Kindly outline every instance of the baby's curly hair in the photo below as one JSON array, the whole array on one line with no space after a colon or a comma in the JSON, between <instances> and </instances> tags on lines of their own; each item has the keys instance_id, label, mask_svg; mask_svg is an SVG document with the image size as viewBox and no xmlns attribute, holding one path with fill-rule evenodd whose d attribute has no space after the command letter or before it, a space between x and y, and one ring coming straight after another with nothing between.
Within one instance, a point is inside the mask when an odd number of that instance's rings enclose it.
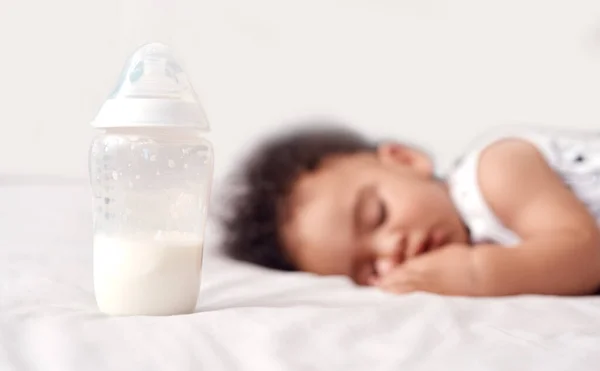
<instances>
[{"instance_id":1,"label":"baby's curly hair","mask_svg":"<svg viewBox=\"0 0 600 371\"><path fill-rule=\"evenodd\" d=\"M358 133L339 125L327 124L323 125L304 125L300 128L287 133L269 138L254 149L231 181L232 188L227 195L226 213L222 220L224 231L224 251L231 258L273 269L288 271L298 270L285 252L280 233L280 227L289 210L289 199L294 186L301 175L316 171L326 158L335 156L375 150L377 146Z\"/></svg>"}]
</instances>

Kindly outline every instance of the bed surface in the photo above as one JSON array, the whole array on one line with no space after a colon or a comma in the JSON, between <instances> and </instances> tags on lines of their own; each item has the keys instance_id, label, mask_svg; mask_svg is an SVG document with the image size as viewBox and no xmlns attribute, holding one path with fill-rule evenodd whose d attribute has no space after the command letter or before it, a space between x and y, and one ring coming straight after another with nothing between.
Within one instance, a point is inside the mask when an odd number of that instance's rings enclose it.
<instances>
[{"instance_id":1,"label":"bed surface","mask_svg":"<svg viewBox=\"0 0 600 371\"><path fill-rule=\"evenodd\" d=\"M382 294L370 289L358 289L342 278L316 278L308 275L276 273L228 261L209 245L205 254L203 280L197 314L173 317L106 317L96 310L92 286L90 201L86 183L15 181L0 180L0 370L90 370L132 371L177 370L347 370L578 370L597 370L600 363L600 298L555 298L527 297L504 299L477 299L449 298L420 294L398 297Z\"/></svg>"}]
</instances>

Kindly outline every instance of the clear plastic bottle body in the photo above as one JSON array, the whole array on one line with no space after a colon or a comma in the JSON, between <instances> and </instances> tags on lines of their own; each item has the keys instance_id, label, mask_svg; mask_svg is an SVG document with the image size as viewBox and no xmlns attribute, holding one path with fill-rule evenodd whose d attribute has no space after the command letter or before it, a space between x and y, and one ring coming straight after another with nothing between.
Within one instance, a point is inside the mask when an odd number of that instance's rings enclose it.
<instances>
[{"instance_id":1,"label":"clear plastic bottle body","mask_svg":"<svg viewBox=\"0 0 600 371\"><path fill-rule=\"evenodd\" d=\"M213 173L213 151L211 143L196 130L180 128L148 128L126 129L107 129L93 140L90 152L90 175L93 197L94 235L94 285L99 309L105 313L120 315L164 315L190 313L195 309L199 290L204 232L208 210Z\"/></svg>"}]
</instances>

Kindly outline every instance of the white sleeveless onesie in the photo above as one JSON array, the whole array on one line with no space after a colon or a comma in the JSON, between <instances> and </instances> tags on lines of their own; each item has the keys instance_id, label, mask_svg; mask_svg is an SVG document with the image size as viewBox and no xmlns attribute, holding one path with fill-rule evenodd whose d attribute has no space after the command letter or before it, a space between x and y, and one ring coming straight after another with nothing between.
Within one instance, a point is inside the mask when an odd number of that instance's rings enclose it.
<instances>
[{"instance_id":1,"label":"white sleeveless onesie","mask_svg":"<svg viewBox=\"0 0 600 371\"><path fill-rule=\"evenodd\" d=\"M509 138L517 138L528 141L537 147L549 164L595 217L600 226L600 132L578 132L566 130L530 127L506 127L495 130L478 139L467 153L452 168L447 178L451 197L470 232L472 243L494 243L506 246L514 245L520 241L519 236L505 227L493 213L481 194L478 183L477 172L481 152L490 145L499 140Z\"/></svg>"}]
</instances>

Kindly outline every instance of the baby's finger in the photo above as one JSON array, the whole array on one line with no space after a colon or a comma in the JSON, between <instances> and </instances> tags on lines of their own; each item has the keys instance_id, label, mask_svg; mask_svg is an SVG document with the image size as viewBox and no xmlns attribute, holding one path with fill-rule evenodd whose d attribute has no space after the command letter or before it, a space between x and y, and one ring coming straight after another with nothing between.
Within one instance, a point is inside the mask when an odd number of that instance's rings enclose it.
<instances>
[{"instance_id":1,"label":"baby's finger","mask_svg":"<svg viewBox=\"0 0 600 371\"><path fill-rule=\"evenodd\" d=\"M380 258L375 261L375 268L379 276L384 276L386 275L393 270L394 266L394 262L392 259L388 258Z\"/></svg>"},{"instance_id":2,"label":"baby's finger","mask_svg":"<svg viewBox=\"0 0 600 371\"><path fill-rule=\"evenodd\" d=\"M385 289L385 288L404 285L407 285L411 283L411 277L405 269L398 267L388 274L384 276L379 278L377 285L378 286Z\"/></svg>"},{"instance_id":3,"label":"baby's finger","mask_svg":"<svg viewBox=\"0 0 600 371\"><path fill-rule=\"evenodd\" d=\"M367 280L367 286L378 286L380 281L379 277L373 276L374 277L369 277Z\"/></svg>"},{"instance_id":4,"label":"baby's finger","mask_svg":"<svg viewBox=\"0 0 600 371\"><path fill-rule=\"evenodd\" d=\"M405 294L413 292L418 291L418 288L414 285L407 282L408 283L400 283L393 285L391 285L379 286L382 291L395 294Z\"/></svg>"},{"instance_id":5,"label":"baby's finger","mask_svg":"<svg viewBox=\"0 0 600 371\"><path fill-rule=\"evenodd\" d=\"M403 265L397 266L386 274L379 277L378 282L379 285L392 285L398 283L405 282L409 282L411 279L412 273L411 275L411 270L407 269L406 263Z\"/></svg>"}]
</instances>

